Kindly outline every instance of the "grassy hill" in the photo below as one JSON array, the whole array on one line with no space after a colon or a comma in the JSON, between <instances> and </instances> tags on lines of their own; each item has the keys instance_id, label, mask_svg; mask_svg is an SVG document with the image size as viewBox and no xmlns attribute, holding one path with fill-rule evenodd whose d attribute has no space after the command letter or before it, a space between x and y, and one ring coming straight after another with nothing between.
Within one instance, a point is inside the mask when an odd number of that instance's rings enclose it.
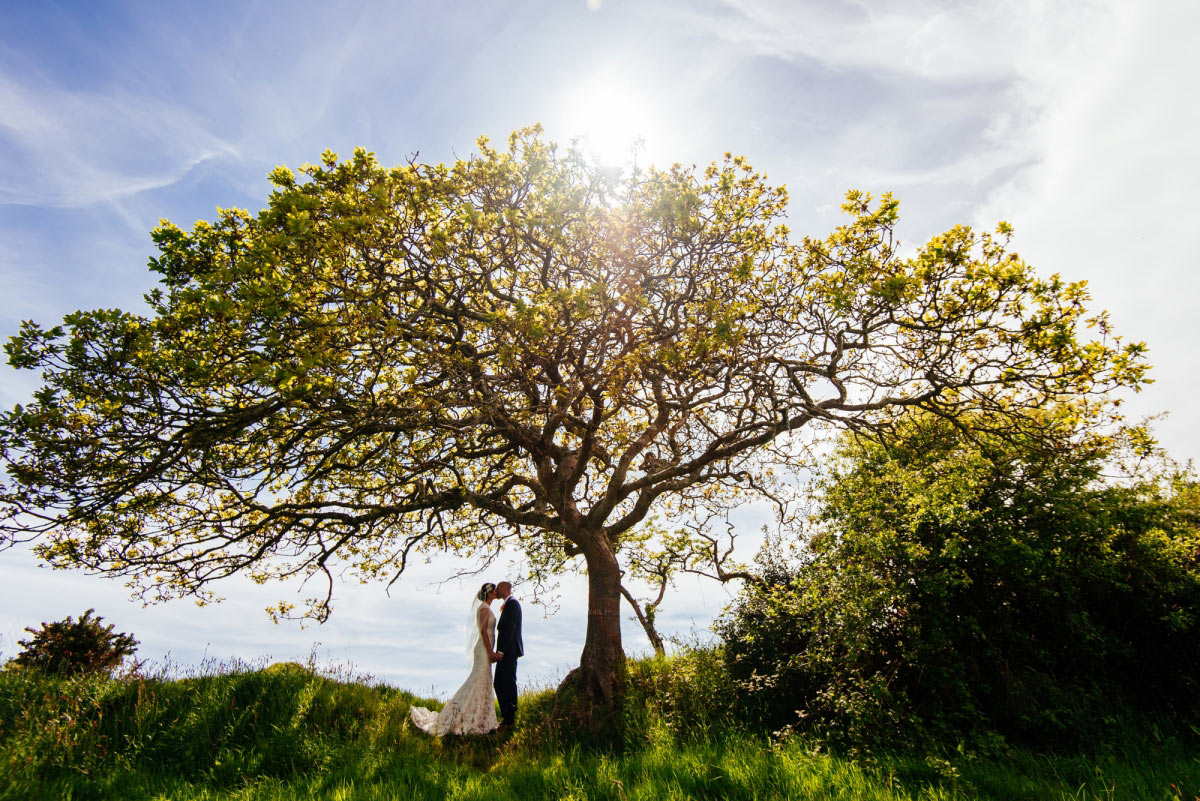
<instances>
[{"instance_id":1,"label":"grassy hill","mask_svg":"<svg viewBox=\"0 0 1200 801\"><path fill-rule=\"evenodd\" d=\"M946 747L933 753L834 753L798 735L772 737L738 722L714 652L697 650L674 658L631 661L620 741L602 748L550 724L550 691L523 695L518 726L511 736L432 739L407 722L410 704L440 705L393 688L286 662L263 669L227 665L192 677L50 678L25 670L0 670L0 799L169 799L176 801L239 799L261 801L384 799L609 799L854 799L1192 799L1200 796L1200 729L1181 721L1138 724L1113 722L1112 737L1089 753L1036 753L999 744L989 748Z\"/></svg>"}]
</instances>

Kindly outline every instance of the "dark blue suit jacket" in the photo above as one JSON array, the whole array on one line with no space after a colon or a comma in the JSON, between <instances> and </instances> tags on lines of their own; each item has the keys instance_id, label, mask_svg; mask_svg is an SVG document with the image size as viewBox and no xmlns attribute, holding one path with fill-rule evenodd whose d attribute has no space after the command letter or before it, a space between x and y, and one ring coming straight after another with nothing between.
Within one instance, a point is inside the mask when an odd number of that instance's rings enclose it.
<instances>
[{"instance_id":1,"label":"dark blue suit jacket","mask_svg":"<svg viewBox=\"0 0 1200 801\"><path fill-rule=\"evenodd\" d=\"M495 650L502 652L506 661L510 658L517 658L523 656L522 625L522 613L520 605L515 598L510 597L504 604L497 625L497 630Z\"/></svg>"}]
</instances>

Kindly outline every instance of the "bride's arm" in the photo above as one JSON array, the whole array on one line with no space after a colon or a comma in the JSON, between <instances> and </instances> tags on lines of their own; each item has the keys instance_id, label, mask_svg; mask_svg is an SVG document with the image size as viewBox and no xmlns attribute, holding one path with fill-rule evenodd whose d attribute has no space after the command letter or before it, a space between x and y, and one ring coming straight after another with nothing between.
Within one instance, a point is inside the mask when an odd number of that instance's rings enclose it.
<instances>
[{"instance_id":1,"label":"bride's arm","mask_svg":"<svg viewBox=\"0 0 1200 801\"><path fill-rule=\"evenodd\" d=\"M478 622L481 638L489 658L494 660L497 654L493 649L493 642L492 644L487 621L487 606L479 608L477 623Z\"/></svg>"}]
</instances>

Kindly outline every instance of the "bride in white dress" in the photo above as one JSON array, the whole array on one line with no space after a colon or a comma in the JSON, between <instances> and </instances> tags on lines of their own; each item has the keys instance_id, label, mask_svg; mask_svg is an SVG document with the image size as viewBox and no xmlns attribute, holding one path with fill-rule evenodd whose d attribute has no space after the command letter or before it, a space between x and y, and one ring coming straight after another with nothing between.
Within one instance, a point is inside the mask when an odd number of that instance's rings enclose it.
<instances>
[{"instance_id":1,"label":"bride in white dress","mask_svg":"<svg viewBox=\"0 0 1200 801\"><path fill-rule=\"evenodd\" d=\"M496 618L489 605L496 597L496 585L486 582L477 594L471 610L471 624L468 629L468 651L472 656L472 669L466 680L439 713L420 706L412 706L410 712L413 722L423 731L436 736L448 734L485 734L498 727L492 675L492 663L502 658L503 653L494 651Z\"/></svg>"}]
</instances>

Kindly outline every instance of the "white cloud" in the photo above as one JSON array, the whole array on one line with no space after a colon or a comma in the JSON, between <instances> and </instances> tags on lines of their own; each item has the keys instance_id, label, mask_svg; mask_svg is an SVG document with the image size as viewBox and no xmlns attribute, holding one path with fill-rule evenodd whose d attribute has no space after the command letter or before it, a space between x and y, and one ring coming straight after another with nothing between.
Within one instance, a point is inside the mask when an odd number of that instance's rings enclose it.
<instances>
[{"instance_id":1,"label":"white cloud","mask_svg":"<svg viewBox=\"0 0 1200 801\"><path fill-rule=\"evenodd\" d=\"M722 13L708 14L680 8L676 13L694 29L723 45L727 55L744 60L778 59L805 71L801 77L775 79L827 84L844 98L825 121L825 146L836 143L835 163L884 181L948 183L956 174L969 183L981 183L991 175L1024 164L1033 154L1031 123L1059 98L1057 91L1080 54L1094 51L1097 39L1111 35L1117 15L1100 0L1052 3L1036 0L1015 3L918 0L885 4L858 2L786 2L782 0L721 0ZM780 102L779 116L789 116L785 86L771 88Z\"/></svg>"},{"instance_id":2,"label":"white cloud","mask_svg":"<svg viewBox=\"0 0 1200 801\"><path fill-rule=\"evenodd\" d=\"M692 14L693 22L751 55L776 57L787 60L808 59L833 68L894 72L937 81L981 80L1012 77L1016 62L1027 57L1024 49L1041 41L1063 41L1106 10L1099 1L1051 2L1032 0L1017 3L975 2L946 3L941 0L911 0L887 3L849 2L791 2L787 0L724 0L725 14Z\"/></svg>"},{"instance_id":3,"label":"white cloud","mask_svg":"<svg viewBox=\"0 0 1200 801\"><path fill-rule=\"evenodd\" d=\"M1016 228L1015 248L1039 270L1088 281L1097 308L1109 308L1118 332L1128 340L1146 340L1156 383L1128 403L1127 413L1134 418L1166 410L1174 414L1156 427L1164 443L1177 458L1200 458L1200 434L1192 410L1200 358L1193 342L1198 259L1195 254L1194 189L1200 181L1200 160L1194 146L1200 139L1200 112L1191 100L1193 78L1200 74L1200 55L1190 39L1200 20L1200 6L1189 2L1115 4L1106 24L1058 51L1047 46L1041 60L1021 65L1026 97L1038 110L1026 133L1034 160L983 201L976 215L981 225L1007 218Z\"/></svg>"}]
</instances>

